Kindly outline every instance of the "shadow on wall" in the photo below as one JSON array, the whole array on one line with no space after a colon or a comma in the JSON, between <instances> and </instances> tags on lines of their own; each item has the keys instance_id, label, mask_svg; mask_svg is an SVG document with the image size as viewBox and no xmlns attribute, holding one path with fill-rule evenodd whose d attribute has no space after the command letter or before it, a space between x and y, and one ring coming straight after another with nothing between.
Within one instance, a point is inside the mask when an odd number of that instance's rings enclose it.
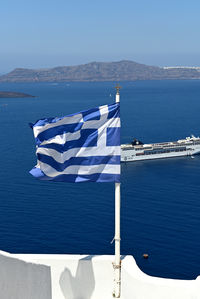
<instances>
[{"instance_id":1,"label":"shadow on wall","mask_svg":"<svg viewBox=\"0 0 200 299\"><path fill-rule=\"evenodd\" d=\"M65 269L62 273L59 281L61 289L65 299L90 299L92 296L95 286L94 271L93 273L92 257L94 256L88 256L84 258L79 260L77 268L75 277L71 274L70 270L66 268Z\"/></svg>"}]
</instances>

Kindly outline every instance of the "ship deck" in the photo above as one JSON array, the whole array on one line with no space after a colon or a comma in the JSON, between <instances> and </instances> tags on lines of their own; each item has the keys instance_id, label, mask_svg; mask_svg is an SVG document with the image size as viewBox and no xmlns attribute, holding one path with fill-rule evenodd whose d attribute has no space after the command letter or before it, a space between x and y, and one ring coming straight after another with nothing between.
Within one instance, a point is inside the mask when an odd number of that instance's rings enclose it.
<instances>
[{"instance_id":1,"label":"ship deck","mask_svg":"<svg viewBox=\"0 0 200 299\"><path fill-rule=\"evenodd\" d=\"M196 140L187 139L170 142L154 143L148 144L144 144L132 145L131 143L129 144L122 144L121 147L123 149L129 149L142 150L167 148L179 147L193 145L200 145L200 138L196 138Z\"/></svg>"}]
</instances>

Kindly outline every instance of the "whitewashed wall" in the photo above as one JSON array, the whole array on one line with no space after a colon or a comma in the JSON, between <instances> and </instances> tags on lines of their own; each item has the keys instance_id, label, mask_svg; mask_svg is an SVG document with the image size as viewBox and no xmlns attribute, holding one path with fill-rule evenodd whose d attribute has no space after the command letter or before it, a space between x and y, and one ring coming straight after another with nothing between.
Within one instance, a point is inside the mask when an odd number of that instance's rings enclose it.
<instances>
[{"instance_id":1,"label":"whitewashed wall","mask_svg":"<svg viewBox=\"0 0 200 299\"><path fill-rule=\"evenodd\" d=\"M12 256L1 251L0 252L0 299L51 299L51 282L50 267L43 265L35 265L31 263L27 263L12 257Z\"/></svg>"},{"instance_id":2,"label":"whitewashed wall","mask_svg":"<svg viewBox=\"0 0 200 299\"><path fill-rule=\"evenodd\" d=\"M123 262L122 276L123 294L124 299L132 298L137 299L200 299L200 276L195 280L182 280L168 279L152 277L143 273L137 266L135 261L132 256L127 256Z\"/></svg>"},{"instance_id":3,"label":"whitewashed wall","mask_svg":"<svg viewBox=\"0 0 200 299\"><path fill-rule=\"evenodd\" d=\"M13 256L0 255L0 299L112 299L113 283L113 270L112 263L115 256L102 256L60 255L11 255ZM145 274L139 269L132 256L126 256L122 261L122 292L121 299L200 299L200 276L195 280L177 280L152 277Z\"/></svg>"},{"instance_id":4,"label":"whitewashed wall","mask_svg":"<svg viewBox=\"0 0 200 299\"><path fill-rule=\"evenodd\" d=\"M113 268L112 266L113 256L93 256L89 255L85 256L81 255L16 255L20 258L26 259L27 261L31 261L40 263L51 266L52 284L52 299L103 299L112 298L113 284Z\"/></svg>"}]
</instances>

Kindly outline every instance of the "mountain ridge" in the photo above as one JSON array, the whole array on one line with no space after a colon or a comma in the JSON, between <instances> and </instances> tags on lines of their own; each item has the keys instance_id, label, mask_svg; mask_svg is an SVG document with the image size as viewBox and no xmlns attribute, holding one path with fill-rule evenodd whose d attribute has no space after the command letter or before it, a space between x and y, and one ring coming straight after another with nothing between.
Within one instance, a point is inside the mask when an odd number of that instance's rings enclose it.
<instances>
[{"instance_id":1,"label":"mountain ridge","mask_svg":"<svg viewBox=\"0 0 200 299\"><path fill-rule=\"evenodd\" d=\"M163 68L156 66L151 66L128 60L123 60L115 62L97 62L95 61L85 64L70 66L59 66L51 68L32 69L22 68L17 68L7 74L0 76L0 82L74 82L79 81L83 82L112 81L125 81L148 80L178 79L200 79L200 70L196 69L184 68Z\"/></svg>"}]
</instances>

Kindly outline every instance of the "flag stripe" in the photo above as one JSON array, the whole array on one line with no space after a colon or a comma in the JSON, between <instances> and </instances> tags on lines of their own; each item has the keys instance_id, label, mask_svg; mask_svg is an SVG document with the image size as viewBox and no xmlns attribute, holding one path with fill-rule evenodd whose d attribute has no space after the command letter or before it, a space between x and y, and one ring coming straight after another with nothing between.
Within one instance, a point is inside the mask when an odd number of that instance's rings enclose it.
<instances>
[{"instance_id":1,"label":"flag stripe","mask_svg":"<svg viewBox=\"0 0 200 299\"><path fill-rule=\"evenodd\" d=\"M37 135L36 140L36 144L38 145L42 143L44 141L51 139L56 136L58 135L62 135L62 134L70 132L71 133L78 131L81 129L83 124L81 123L77 123L73 124L66 124L64 125L51 128L46 129L48 130L43 131Z\"/></svg>"},{"instance_id":2,"label":"flag stripe","mask_svg":"<svg viewBox=\"0 0 200 299\"><path fill-rule=\"evenodd\" d=\"M116 182L120 182L120 175L118 174L109 174L99 173L84 175L72 175L74 174L68 175L61 175L57 176L54 178L46 176L40 169L35 167L30 172L33 176L38 178L41 180L47 180L58 182L69 182L73 183L84 182L111 182L115 181Z\"/></svg>"},{"instance_id":3,"label":"flag stripe","mask_svg":"<svg viewBox=\"0 0 200 299\"><path fill-rule=\"evenodd\" d=\"M62 174L67 174L84 175L98 173L105 173L116 174L120 174L120 165L105 164L93 165L87 166L89 165L71 165L62 171L58 171L56 170L48 164L38 161L39 163L40 168L44 173L46 175L50 177L55 177Z\"/></svg>"},{"instance_id":4,"label":"flag stripe","mask_svg":"<svg viewBox=\"0 0 200 299\"><path fill-rule=\"evenodd\" d=\"M109 164L118 165L120 162L120 156L99 156L75 157L71 158L63 163L59 163L56 161L50 156L38 154L38 160L41 162L49 165L56 170L60 172L65 170L68 167L72 165L79 165L88 166L92 165Z\"/></svg>"},{"instance_id":5,"label":"flag stripe","mask_svg":"<svg viewBox=\"0 0 200 299\"><path fill-rule=\"evenodd\" d=\"M121 150L120 146L116 147L106 147L106 148L102 153L102 149L100 148L95 148L91 147L85 148L74 148L69 150L61 155L60 154L60 153L53 149L48 149L39 147L36 152L37 156L38 154L42 154L50 156L59 163L62 163L72 157L79 156L79 157L98 156L115 155L119 155L121 154Z\"/></svg>"},{"instance_id":6,"label":"flag stripe","mask_svg":"<svg viewBox=\"0 0 200 299\"><path fill-rule=\"evenodd\" d=\"M82 113L78 112L80 113L75 113L74 115L70 115L59 118L47 118L36 121L34 124L30 124L34 131L34 136L37 137L37 135L43 131L48 130L46 129L51 128L63 125L71 124L80 122L82 119L83 118Z\"/></svg>"},{"instance_id":7,"label":"flag stripe","mask_svg":"<svg viewBox=\"0 0 200 299\"><path fill-rule=\"evenodd\" d=\"M58 135L51 139L51 142L54 143L60 144L64 144L68 141L74 140L78 140L81 137L80 130L79 131L72 133L65 133L61 135ZM49 141L47 140L42 142L42 146L46 144L49 144Z\"/></svg>"},{"instance_id":8,"label":"flag stripe","mask_svg":"<svg viewBox=\"0 0 200 299\"><path fill-rule=\"evenodd\" d=\"M67 141L63 144L61 144L53 143L51 140L51 143L43 145L42 143L41 147L42 147L54 149L59 152L62 153L72 148L83 147L90 147L97 146L98 136L98 131L95 129L91 129L89 130L81 130L80 133L80 138L78 139Z\"/></svg>"}]
</instances>

